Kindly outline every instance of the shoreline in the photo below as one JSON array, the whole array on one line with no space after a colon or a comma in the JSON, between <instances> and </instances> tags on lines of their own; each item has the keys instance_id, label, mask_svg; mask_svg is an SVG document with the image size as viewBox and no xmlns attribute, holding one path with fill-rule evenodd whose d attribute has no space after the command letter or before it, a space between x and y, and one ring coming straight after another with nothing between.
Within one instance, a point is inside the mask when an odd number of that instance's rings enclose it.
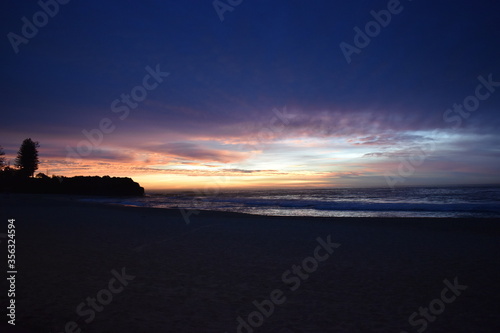
<instances>
[{"instance_id":1,"label":"shoreline","mask_svg":"<svg viewBox=\"0 0 500 333\"><path fill-rule=\"evenodd\" d=\"M482 221L487 223L496 221L500 221L500 217L359 217L355 216L341 217L317 216L275 215L268 215L254 214L243 212L235 212L218 210L202 209L192 209L201 212L190 216L195 217L203 213L213 214L219 214L230 217L232 214L235 217L249 216L276 219L284 219L301 220L310 219L327 221L356 220L366 220L383 221L387 220L394 221L424 221L428 220L439 221L458 220L462 221L471 220L475 220ZM74 205L102 206L157 210L169 212L170 213L177 212L181 215L180 210L190 211L189 209L175 208L147 207L141 206L112 203L93 201L84 201L81 199L110 198L117 198L112 196L78 195L46 194L3 193L0 193L0 199L13 199L17 197L21 200L26 200L45 201L46 203L59 202L70 203ZM141 198L136 196L126 197L127 198ZM14 204L11 200L9 205ZM38 207L41 204L37 203Z\"/></svg>"}]
</instances>

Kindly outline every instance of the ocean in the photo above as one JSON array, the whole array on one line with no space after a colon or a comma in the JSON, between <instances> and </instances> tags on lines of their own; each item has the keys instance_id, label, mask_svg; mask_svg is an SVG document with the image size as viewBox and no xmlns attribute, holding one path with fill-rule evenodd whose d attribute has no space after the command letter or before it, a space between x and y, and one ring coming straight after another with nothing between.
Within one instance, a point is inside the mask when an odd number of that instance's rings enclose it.
<instances>
[{"instance_id":1,"label":"ocean","mask_svg":"<svg viewBox=\"0 0 500 333\"><path fill-rule=\"evenodd\" d=\"M82 201L96 201L116 205L164 208L175 208L187 210L211 210L246 213L257 215L280 216L348 217L447 217L458 218L463 217L472 218L500 218L500 186L468 186L466 187L404 187L395 189L385 188L343 188L298 190L300 189L272 190L222 190L208 193L191 191L161 191L149 192L143 197L112 198L108 197L92 198L83 198Z\"/></svg>"}]
</instances>

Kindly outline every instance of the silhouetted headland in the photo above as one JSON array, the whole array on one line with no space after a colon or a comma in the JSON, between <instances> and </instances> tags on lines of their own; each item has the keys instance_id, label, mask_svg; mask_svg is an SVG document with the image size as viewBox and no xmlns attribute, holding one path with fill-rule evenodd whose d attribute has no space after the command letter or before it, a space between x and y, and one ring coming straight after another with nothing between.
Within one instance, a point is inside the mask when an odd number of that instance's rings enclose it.
<instances>
[{"instance_id":1,"label":"silhouetted headland","mask_svg":"<svg viewBox=\"0 0 500 333\"><path fill-rule=\"evenodd\" d=\"M55 176L49 177L43 174L38 174L36 178L24 177L14 172L9 172L5 170L0 175L0 191L4 192L19 193L65 194L88 195L136 196L140 196L144 195L144 188L130 178L126 177L92 176L79 176L71 177Z\"/></svg>"}]
</instances>

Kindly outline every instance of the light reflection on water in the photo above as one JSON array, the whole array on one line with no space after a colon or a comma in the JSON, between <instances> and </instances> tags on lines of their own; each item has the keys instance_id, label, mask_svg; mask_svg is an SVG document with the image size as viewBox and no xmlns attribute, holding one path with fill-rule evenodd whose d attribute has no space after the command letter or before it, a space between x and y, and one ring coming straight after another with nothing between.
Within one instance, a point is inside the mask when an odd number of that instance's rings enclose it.
<instances>
[{"instance_id":1,"label":"light reflection on water","mask_svg":"<svg viewBox=\"0 0 500 333\"><path fill-rule=\"evenodd\" d=\"M164 192L149 193L146 197L134 198L88 198L87 201L97 201L115 204L162 208L174 208L239 212L260 215L283 216L351 217L500 217L500 187L442 187L438 188L424 187L409 187L393 190L386 188L351 189L290 190L242 191L223 191L206 195L202 193L188 192Z\"/></svg>"}]
</instances>

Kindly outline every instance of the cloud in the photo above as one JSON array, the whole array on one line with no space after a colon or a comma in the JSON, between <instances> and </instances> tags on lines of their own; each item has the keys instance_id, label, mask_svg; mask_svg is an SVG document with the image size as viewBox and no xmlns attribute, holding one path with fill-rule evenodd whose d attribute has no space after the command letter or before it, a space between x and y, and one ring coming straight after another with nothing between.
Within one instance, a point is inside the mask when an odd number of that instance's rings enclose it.
<instances>
[{"instance_id":1,"label":"cloud","mask_svg":"<svg viewBox=\"0 0 500 333\"><path fill-rule=\"evenodd\" d=\"M247 158L249 155L245 153L227 150L219 150L207 148L191 142L176 142L172 143L166 143L153 146L143 147L144 150L165 154L173 158L175 157L185 159L198 161L211 162L232 163L241 161Z\"/></svg>"},{"instance_id":2,"label":"cloud","mask_svg":"<svg viewBox=\"0 0 500 333\"><path fill-rule=\"evenodd\" d=\"M351 142L356 145L363 145L386 146L390 146L404 144L413 143L426 140L426 137L421 135L408 134L404 133L381 133L360 138L356 139L351 139L347 141Z\"/></svg>"}]
</instances>

